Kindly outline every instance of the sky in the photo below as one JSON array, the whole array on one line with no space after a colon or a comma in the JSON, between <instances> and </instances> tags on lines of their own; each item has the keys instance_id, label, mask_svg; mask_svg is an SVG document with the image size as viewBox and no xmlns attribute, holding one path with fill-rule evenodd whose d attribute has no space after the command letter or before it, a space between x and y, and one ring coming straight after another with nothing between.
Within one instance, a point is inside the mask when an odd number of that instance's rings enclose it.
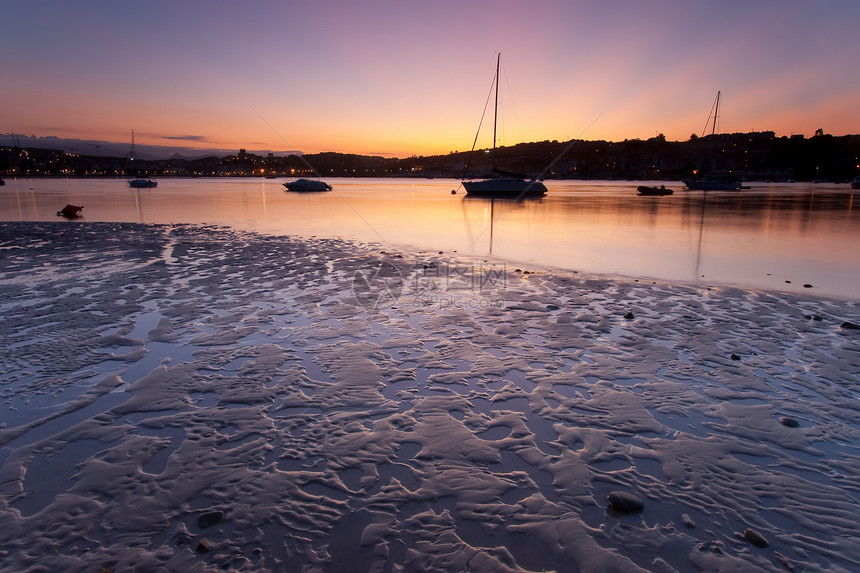
<instances>
[{"instance_id":1,"label":"sky","mask_svg":"<svg viewBox=\"0 0 860 573\"><path fill-rule=\"evenodd\" d=\"M512 145L522 141L648 139L660 133L680 142L704 133L718 90L721 94L718 132L774 131L777 135L812 135L819 128L832 135L860 134L860 33L860 0L577 0L291 1L149 0L138 2L107 0L0 0L0 133L128 142L134 129L136 144L201 148L354 153L392 157L441 154L471 149L492 84L497 52L502 54L499 145ZM491 119L485 119L477 147L492 147Z\"/></svg>"}]
</instances>

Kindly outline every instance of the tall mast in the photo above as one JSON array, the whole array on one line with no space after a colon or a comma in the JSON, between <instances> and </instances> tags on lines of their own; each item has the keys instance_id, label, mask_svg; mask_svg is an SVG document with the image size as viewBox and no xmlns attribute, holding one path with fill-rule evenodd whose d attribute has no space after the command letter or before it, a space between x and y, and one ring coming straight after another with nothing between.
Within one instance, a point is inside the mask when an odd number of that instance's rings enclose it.
<instances>
[{"instance_id":1,"label":"tall mast","mask_svg":"<svg viewBox=\"0 0 860 573\"><path fill-rule=\"evenodd\" d=\"M715 106L714 118L712 132L713 136L716 132L717 121L719 114L719 108L720 92L718 89Z\"/></svg>"},{"instance_id":2,"label":"tall mast","mask_svg":"<svg viewBox=\"0 0 860 573\"><path fill-rule=\"evenodd\" d=\"M501 53L497 53L497 64L495 82L495 96L494 119L493 148L494 150L496 146L497 119L498 111L499 77L500 57Z\"/></svg>"}]
</instances>

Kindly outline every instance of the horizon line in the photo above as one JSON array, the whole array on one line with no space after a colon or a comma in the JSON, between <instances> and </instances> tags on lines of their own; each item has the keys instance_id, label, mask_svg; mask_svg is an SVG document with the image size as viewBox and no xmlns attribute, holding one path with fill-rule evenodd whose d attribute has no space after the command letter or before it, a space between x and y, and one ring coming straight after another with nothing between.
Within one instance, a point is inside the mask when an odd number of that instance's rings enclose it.
<instances>
[{"instance_id":1,"label":"horizon line","mask_svg":"<svg viewBox=\"0 0 860 573\"><path fill-rule=\"evenodd\" d=\"M395 159L404 159L412 157L429 157L468 153L468 150L453 150L446 152L428 154L408 153L404 155L388 155L380 152L372 153L349 152L328 150L311 152L296 150L249 149L241 146L233 149L216 147L195 147L149 144L134 144L134 151L140 160L162 160L171 158L168 154L180 156L190 154L197 159L220 154L235 155L243 151L250 154L263 155L271 154L279 157L310 155L329 153ZM57 149L57 147L41 147L37 145L22 145L18 138L45 144L56 142L60 145L59 151L86 156L112 158L130 157L131 145L126 142L116 142L100 140L17 134L11 133L0 133L0 147L28 147L40 149ZM742 132L727 132L700 136L694 133L686 140L669 140L661 132L647 139L637 138L627 138L619 140L574 138L563 140L556 139L552 140L526 141L500 146L500 148L543 143L555 143L560 144L574 141L616 143L635 141L653 141L661 138L668 143L683 143L699 139L737 135L763 134L770 133L775 138L807 138L804 133L794 133L778 136L774 130L757 130ZM827 136L836 138L849 137L860 137L860 134L835 135L816 131L812 137ZM101 147L120 148L127 148L126 153L116 154L117 150L104 155L99 152ZM96 148L96 153L83 152L76 148L76 144L84 145ZM149 156L141 158L141 154Z\"/></svg>"}]
</instances>

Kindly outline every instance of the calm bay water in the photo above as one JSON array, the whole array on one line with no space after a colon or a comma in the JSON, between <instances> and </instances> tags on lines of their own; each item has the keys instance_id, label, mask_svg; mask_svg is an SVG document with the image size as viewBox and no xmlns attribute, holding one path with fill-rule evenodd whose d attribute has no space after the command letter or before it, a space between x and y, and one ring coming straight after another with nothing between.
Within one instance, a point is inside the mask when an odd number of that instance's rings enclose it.
<instances>
[{"instance_id":1,"label":"calm bay water","mask_svg":"<svg viewBox=\"0 0 860 573\"><path fill-rule=\"evenodd\" d=\"M283 179L191 178L161 178L154 189L131 189L125 179L72 179L8 178L0 191L0 221L39 221L60 219L54 213L68 203L85 206L82 221L213 224L272 234L344 238L380 244L380 248L452 252L484 258L497 257L523 268L555 267L570 270L711 285L723 284L860 299L860 210L854 205L855 193L847 184L750 184L751 188L737 192L688 192L677 182L663 182L676 191L668 197L637 197L636 182L547 181L547 197L519 202L468 198L457 180L397 179L327 179L335 191L324 193L293 193L284 191Z\"/></svg>"}]
</instances>

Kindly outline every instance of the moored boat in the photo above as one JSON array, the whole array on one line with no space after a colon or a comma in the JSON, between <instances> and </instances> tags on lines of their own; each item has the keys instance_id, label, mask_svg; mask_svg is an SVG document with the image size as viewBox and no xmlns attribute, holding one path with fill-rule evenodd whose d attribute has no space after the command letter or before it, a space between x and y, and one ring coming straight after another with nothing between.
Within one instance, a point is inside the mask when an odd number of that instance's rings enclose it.
<instances>
[{"instance_id":1,"label":"moored boat","mask_svg":"<svg viewBox=\"0 0 860 573\"><path fill-rule=\"evenodd\" d=\"M541 196L547 194L547 189L542 181L521 174L503 171L493 166L494 176L483 180L465 180L465 172L468 168L468 161L464 173L462 184L468 195L480 196L519 198ZM500 52L497 56L496 72L494 77L495 91L495 104L494 113L492 159L495 160L496 138L498 115Z\"/></svg>"},{"instance_id":2,"label":"moored boat","mask_svg":"<svg viewBox=\"0 0 860 573\"><path fill-rule=\"evenodd\" d=\"M729 173L723 174L718 174L714 173L710 175L697 178L684 179L683 182L689 190L702 190L706 191L713 190L740 190L742 187L742 179Z\"/></svg>"},{"instance_id":3,"label":"moored boat","mask_svg":"<svg viewBox=\"0 0 860 573\"><path fill-rule=\"evenodd\" d=\"M468 195L504 197L532 197L545 195L547 190L543 182L514 175L504 175L481 180L462 181Z\"/></svg>"},{"instance_id":4,"label":"moored boat","mask_svg":"<svg viewBox=\"0 0 860 573\"><path fill-rule=\"evenodd\" d=\"M742 180L740 176L730 171L713 170L714 156L713 149L711 149L710 155L710 169L695 176L691 178L684 179L683 182L688 190L701 190L705 191L718 190L740 190L742 187ZM710 135L709 145L713 144L714 138L717 134L717 122L719 115L719 109L721 92L718 90L713 109L713 116L712 131ZM708 117L708 124L711 120L711 116ZM702 137L705 138L705 132L703 131Z\"/></svg>"},{"instance_id":5,"label":"moored boat","mask_svg":"<svg viewBox=\"0 0 860 573\"><path fill-rule=\"evenodd\" d=\"M304 192L311 191L327 191L332 190L332 186L320 180L304 179L298 179L294 181L283 183L287 190L292 191Z\"/></svg>"},{"instance_id":6,"label":"moored boat","mask_svg":"<svg viewBox=\"0 0 860 573\"><path fill-rule=\"evenodd\" d=\"M851 185L852 189L860 189L860 176L858 176L852 181Z\"/></svg>"},{"instance_id":7,"label":"moored boat","mask_svg":"<svg viewBox=\"0 0 860 573\"><path fill-rule=\"evenodd\" d=\"M129 181L129 186L135 188L153 188L157 186L157 182L149 179L141 178L136 178Z\"/></svg>"},{"instance_id":8,"label":"moored boat","mask_svg":"<svg viewBox=\"0 0 860 573\"><path fill-rule=\"evenodd\" d=\"M658 187L656 186L646 186L642 185L637 187L637 194L643 196L662 196L669 195L673 194L673 190L662 185Z\"/></svg>"}]
</instances>

